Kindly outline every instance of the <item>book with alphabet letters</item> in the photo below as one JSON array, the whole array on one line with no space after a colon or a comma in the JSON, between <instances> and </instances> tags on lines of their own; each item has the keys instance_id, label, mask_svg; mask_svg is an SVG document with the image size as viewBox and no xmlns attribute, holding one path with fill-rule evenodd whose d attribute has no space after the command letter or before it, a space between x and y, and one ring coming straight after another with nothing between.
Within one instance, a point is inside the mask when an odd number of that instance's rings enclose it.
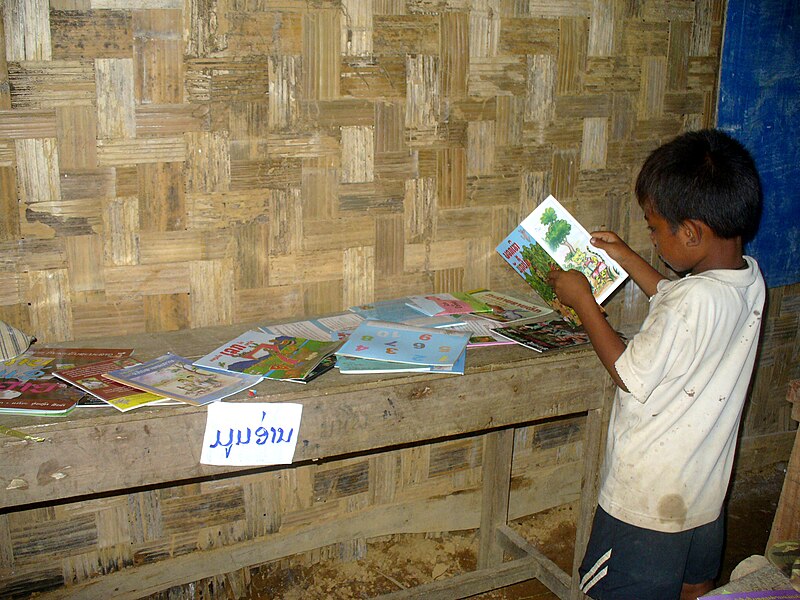
<instances>
[{"instance_id":1,"label":"book with alphabet letters","mask_svg":"<svg viewBox=\"0 0 800 600\"><path fill-rule=\"evenodd\" d=\"M422 327L417 327L399 323L371 320L367 320L359 324L335 355L363 359L375 360L413 365L444 366L453 367L465 351L469 338L469 333Z\"/></svg>"},{"instance_id":2,"label":"book with alphabet letters","mask_svg":"<svg viewBox=\"0 0 800 600\"><path fill-rule=\"evenodd\" d=\"M495 249L503 258L543 299L573 325L579 325L580 321L572 309L560 303L547 279L548 273L554 268L578 270L586 276L598 305L602 304L626 279L628 275L605 251L592 245L589 233L551 194L529 215Z\"/></svg>"}]
</instances>

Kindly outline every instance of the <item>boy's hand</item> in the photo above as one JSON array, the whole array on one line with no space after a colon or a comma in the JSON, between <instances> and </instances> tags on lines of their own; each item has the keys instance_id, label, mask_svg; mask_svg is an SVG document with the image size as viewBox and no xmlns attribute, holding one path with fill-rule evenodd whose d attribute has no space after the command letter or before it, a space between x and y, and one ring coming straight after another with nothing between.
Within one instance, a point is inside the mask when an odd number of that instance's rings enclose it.
<instances>
[{"instance_id":1,"label":"boy's hand","mask_svg":"<svg viewBox=\"0 0 800 600\"><path fill-rule=\"evenodd\" d=\"M621 265L635 253L616 233L609 231L597 231L591 233L591 244L607 252L609 256Z\"/></svg>"},{"instance_id":2,"label":"boy's hand","mask_svg":"<svg viewBox=\"0 0 800 600\"><path fill-rule=\"evenodd\" d=\"M561 302L566 305L575 308L587 299L594 303L590 285L588 280L584 274L576 270L570 270L564 271L555 267L548 273L548 282L552 287Z\"/></svg>"}]
</instances>

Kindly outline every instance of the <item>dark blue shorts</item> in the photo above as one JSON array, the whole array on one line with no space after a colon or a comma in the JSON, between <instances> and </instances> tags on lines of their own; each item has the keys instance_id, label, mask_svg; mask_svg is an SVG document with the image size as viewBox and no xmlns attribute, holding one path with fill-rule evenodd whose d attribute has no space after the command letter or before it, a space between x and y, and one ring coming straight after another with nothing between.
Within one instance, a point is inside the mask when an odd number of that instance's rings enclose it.
<instances>
[{"instance_id":1,"label":"dark blue shorts","mask_svg":"<svg viewBox=\"0 0 800 600\"><path fill-rule=\"evenodd\" d=\"M598 506L586 552L579 570L582 592L596 600L677 600L683 583L696 584L716 579L720 568L724 539L724 519L722 514L712 523L678 533L665 533L633 526L611 516Z\"/></svg>"}]
</instances>

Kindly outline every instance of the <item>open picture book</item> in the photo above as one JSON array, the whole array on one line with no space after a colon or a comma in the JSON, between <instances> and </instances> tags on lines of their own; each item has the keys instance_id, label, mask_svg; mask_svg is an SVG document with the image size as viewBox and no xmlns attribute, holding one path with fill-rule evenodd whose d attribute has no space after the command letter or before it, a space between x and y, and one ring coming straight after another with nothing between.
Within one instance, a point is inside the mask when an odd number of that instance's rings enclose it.
<instances>
[{"instance_id":1,"label":"open picture book","mask_svg":"<svg viewBox=\"0 0 800 600\"><path fill-rule=\"evenodd\" d=\"M529 215L497 246L496 250L538 294L543 299L573 325L579 325L580 321L572 309L560 303L547 279L548 272L555 267L565 270L573 269L582 272L587 278L596 301L601 304L625 281L628 275L605 251L592 245L589 233L551 194Z\"/></svg>"}]
</instances>

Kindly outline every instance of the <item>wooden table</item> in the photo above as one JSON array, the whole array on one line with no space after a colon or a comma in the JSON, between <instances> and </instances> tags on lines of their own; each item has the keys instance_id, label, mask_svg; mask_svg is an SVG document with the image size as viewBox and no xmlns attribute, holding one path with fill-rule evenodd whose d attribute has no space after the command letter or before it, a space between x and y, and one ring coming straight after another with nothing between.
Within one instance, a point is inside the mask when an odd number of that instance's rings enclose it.
<instances>
[{"instance_id":1,"label":"wooden table","mask_svg":"<svg viewBox=\"0 0 800 600\"><path fill-rule=\"evenodd\" d=\"M42 444L0 436L0 503L6 536L0 520L0 568L0 584L14 571L16 556L34 552L18 540L9 544L9 520L20 530L19 511L57 510L66 506L74 515L86 502L114 502L118 496L185 484L208 485L228 477L244 478L260 472L290 480L294 470L320 461L363 456L376 460L397 448L416 447L441 441L483 436L479 561L477 571L386 596L393 598L458 598L537 577L561 598L581 598L576 582L507 526L515 429L566 415L586 415L582 462L584 466L575 554L580 558L587 539L596 495L596 476L611 389L610 380L592 351L586 348L543 355L515 346L469 349L464 376L419 374L385 375L343 375L333 371L306 385L267 381L258 385L255 399L241 393L229 401L298 402L305 405L293 465L258 469L208 466L198 463L207 409L192 406L145 408L122 414L110 408L76 410L65 418L3 417L1 423L47 439ZM325 525L302 527L287 535L272 531L252 539L173 557L137 565L133 558L99 578L72 577L75 583L50 591L42 597L96 598L101 597L134 598L207 577L214 576L354 537L367 538L406 530L402 507L393 506L373 525L360 514L326 515ZM247 329L243 325L64 344L73 346L131 347L142 360L170 351L189 358L200 356Z\"/></svg>"}]
</instances>

